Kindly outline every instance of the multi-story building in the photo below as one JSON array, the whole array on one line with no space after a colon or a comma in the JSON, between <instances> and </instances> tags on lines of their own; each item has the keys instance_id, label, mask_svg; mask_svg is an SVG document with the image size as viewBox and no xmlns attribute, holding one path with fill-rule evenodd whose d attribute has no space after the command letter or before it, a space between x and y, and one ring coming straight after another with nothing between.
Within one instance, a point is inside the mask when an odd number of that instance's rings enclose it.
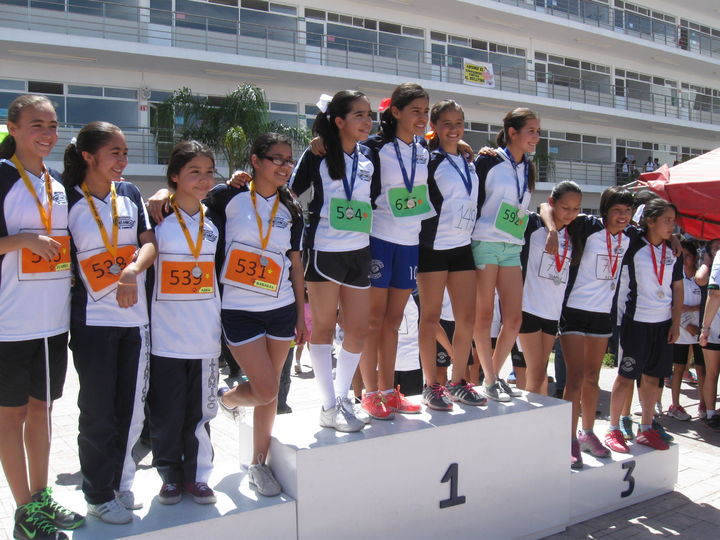
<instances>
[{"instance_id":1,"label":"multi-story building","mask_svg":"<svg viewBox=\"0 0 720 540\"><path fill-rule=\"evenodd\" d=\"M262 1L257 0L0 0L0 124L5 118L10 100L24 92L47 94L55 102L62 126L61 141L52 157L60 162L63 144L87 121L102 119L121 125L130 143L131 162L126 175L146 182L145 191L160 183L166 151L153 130L156 106L177 88L187 86L200 95L222 96L244 81L264 87L273 118L289 124L310 125L317 111L314 104L320 94L354 87L368 94L374 107L400 82L417 81L430 91L432 100L452 97L466 108L466 139L477 148L493 140L505 111L522 104L540 112L544 132L538 155L541 179L535 202L545 197L553 182L572 178L585 186L584 207L597 209L599 191L625 178L618 164L627 156L640 170L649 156L671 164L704 152L720 144L720 7L716 0L695 0L682 4L668 0L637 0L638 4L617 0L333 0ZM494 76L490 85L470 84L463 66L467 61L491 70Z\"/></svg>"}]
</instances>

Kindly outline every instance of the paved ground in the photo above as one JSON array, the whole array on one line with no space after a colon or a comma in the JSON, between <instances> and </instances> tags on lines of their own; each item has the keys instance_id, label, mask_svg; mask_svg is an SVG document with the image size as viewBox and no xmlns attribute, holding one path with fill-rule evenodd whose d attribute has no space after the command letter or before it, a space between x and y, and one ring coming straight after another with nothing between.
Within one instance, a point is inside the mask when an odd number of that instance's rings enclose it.
<instances>
[{"instance_id":1,"label":"paved ground","mask_svg":"<svg viewBox=\"0 0 720 540\"><path fill-rule=\"evenodd\" d=\"M680 422L665 416L663 422L669 432L673 433L680 447L680 466L678 483L674 492L570 527L566 532L547 537L552 540L567 539L632 539L681 537L685 540L708 540L720 537L720 434L711 432L698 421ZM50 482L59 499L63 500L63 493L79 489L80 476L76 442L78 413L76 403L78 384L74 370L70 367L64 397L56 403L54 418L54 435L51 459ZM213 421L213 437L217 462L237 464L237 431L229 419L220 416ZM298 376L293 374L289 402L292 407L298 409L317 406L314 396L314 383L308 361L304 360L303 373ZM4 476L0 475L0 540L12 538L14 503ZM604 369L601 376L601 410L603 415L607 415L610 389L614 376L614 369ZM694 417L697 413L698 396L697 389L683 384L682 402ZM665 389L664 403L670 403L669 390ZM149 468L149 458L140 464L143 469ZM598 433L604 430L599 426Z\"/></svg>"}]
</instances>

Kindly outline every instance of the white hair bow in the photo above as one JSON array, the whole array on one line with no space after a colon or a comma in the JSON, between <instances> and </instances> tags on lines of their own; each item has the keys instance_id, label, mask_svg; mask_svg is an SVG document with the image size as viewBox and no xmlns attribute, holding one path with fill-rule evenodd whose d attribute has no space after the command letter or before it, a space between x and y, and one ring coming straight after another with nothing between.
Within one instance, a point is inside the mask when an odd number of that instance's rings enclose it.
<instances>
[{"instance_id":1,"label":"white hair bow","mask_svg":"<svg viewBox=\"0 0 720 540\"><path fill-rule=\"evenodd\" d=\"M319 101L315 104L322 113L326 113L327 111L328 105L332 100L332 96L326 94L322 94L319 99Z\"/></svg>"},{"instance_id":2,"label":"white hair bow","mask_svg":"<svg viewBox=\"0 0 720 540\"><path fill-rule=\"evenodd\" d=\"M77 141L77 139L76 137L72 137L69 144L74 145L76 145Z\"/></svg>"}]
</instances>

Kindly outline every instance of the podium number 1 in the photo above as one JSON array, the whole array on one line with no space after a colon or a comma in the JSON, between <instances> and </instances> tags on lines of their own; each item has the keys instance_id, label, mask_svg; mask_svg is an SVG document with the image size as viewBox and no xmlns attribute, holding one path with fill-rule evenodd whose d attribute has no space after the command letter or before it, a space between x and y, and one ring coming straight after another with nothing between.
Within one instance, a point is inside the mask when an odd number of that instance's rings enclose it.
<instances>
[{"instance_id":1,"label":"podium number 1","mask_svg":"<svg viewBox=\"0 0 720 540\"><path fill-rule=\"evenodd\" d=\"M440 509L448 508L454 506L466 503L466 496L458 496L458 474L459 468L458 463L452 463L448 468L441 480L442 483L450 482L450 498L439 501L439 505Z\"/></svg>"}]
</instances>

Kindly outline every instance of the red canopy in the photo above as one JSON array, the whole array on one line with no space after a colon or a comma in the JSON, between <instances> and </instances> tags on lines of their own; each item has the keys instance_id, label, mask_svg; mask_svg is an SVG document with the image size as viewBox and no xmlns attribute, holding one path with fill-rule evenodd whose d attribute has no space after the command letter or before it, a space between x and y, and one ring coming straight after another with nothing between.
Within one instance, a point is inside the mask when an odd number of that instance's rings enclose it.
<instances>
[{"instance_id":1,"label":"red canopy","mask_svg":"<svg viewBox=\"0 0 720 540\"><path fill-rule=\"evenodd\" d=\"M642 173L638 179L639 185L645 185L660 196L674 204L679 210L678 224L687 233L696 238L707 240L720 237L720 147L712 151L672 167L663 164L657 171Z\"/></svg>"}]
</instances>

